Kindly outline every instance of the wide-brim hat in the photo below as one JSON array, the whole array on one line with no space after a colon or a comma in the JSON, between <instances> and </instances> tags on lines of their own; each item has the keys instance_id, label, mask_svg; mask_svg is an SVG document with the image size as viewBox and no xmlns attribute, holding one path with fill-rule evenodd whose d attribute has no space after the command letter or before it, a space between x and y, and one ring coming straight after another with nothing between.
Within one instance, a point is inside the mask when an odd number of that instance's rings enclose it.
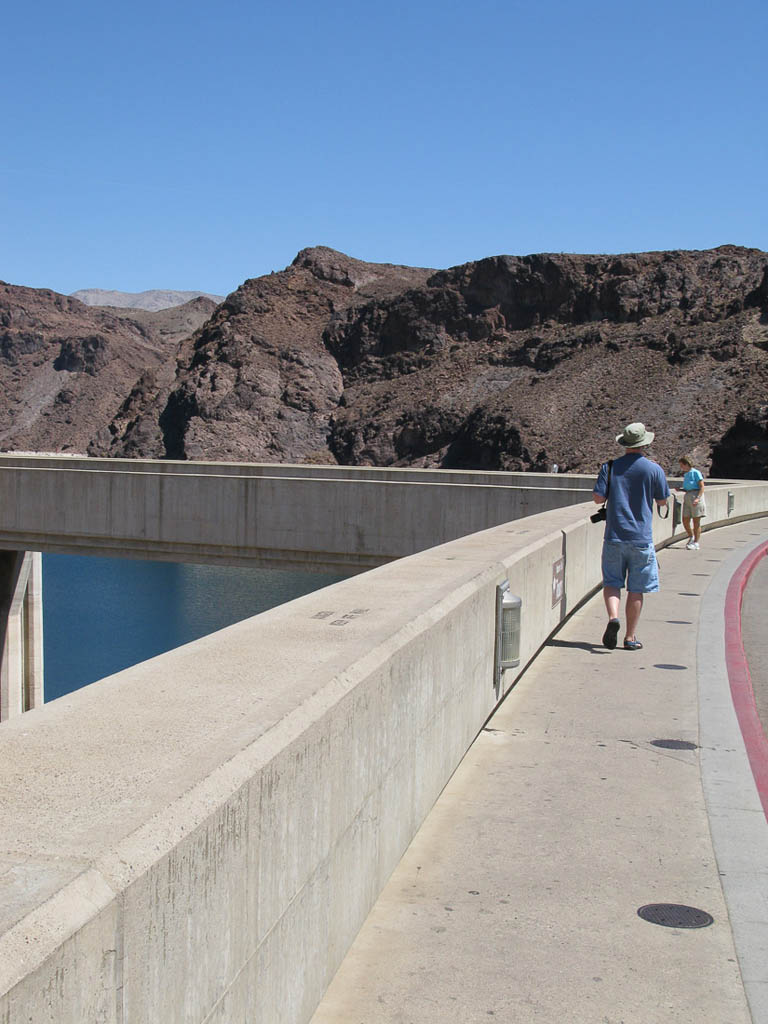
<instances>
[{"instance_id":1,"label":"wide-brim hat","mask_svg":"<svg viewBox=\"0 0 768 1024\"><path fill-rule=\"evenodd\" d=\"M627 425L622 432L622 433L616 436L616 441L621 445L628 448L644 447L651 444L655 436L654 432L648 431L642 422L636 422Z\"/></svg>"}]
</instances>

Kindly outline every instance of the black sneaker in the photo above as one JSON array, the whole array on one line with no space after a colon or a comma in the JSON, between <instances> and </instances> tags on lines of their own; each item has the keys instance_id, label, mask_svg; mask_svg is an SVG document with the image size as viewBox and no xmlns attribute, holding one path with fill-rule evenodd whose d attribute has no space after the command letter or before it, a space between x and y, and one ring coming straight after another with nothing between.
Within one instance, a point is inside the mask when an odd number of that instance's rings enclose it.
<instances>
[{"instance_id":1,"label":"black sneaker","mask_svg":"<svg viewBox=\"0 0 768 1024\"><path fill-rule=\"evenodd\" d=\"M617 638L620 627L620 621L617 619L610 619L608 623L602 639L603 646L610 650L614 650L617 645Z\"/></svg>"}]
</instances>

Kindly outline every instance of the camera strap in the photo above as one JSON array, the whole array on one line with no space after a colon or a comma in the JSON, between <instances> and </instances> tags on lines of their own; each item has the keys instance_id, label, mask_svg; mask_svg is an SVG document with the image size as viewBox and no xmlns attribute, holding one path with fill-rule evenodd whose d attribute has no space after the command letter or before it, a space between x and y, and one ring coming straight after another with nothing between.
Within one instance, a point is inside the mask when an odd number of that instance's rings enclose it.
<instances>
[{"instance_id":1,"label":"camera strap","mask_svg":"<svg viewBox=\"0 0 768 1024\"><path fill-rule=\"evenodd\" d=\"M613 461L612 459L607 462L607 477L606 488L605 501L604 506L607 504L610 492L611 476Z\"/></svg>"},{"instance_id":2,"label":"camera strap","mask_svg":"<svg viewBox=\"0 0 768 1024\"><path fill-rule=\"evenodd\" d=\"M607 464L607 473L605 497L604 501L600 505L599 510L589 517L591 522L597 523L606 521L607 515L607 511L606 507L610 490L611 473L613 460L609 460Z\"/></svg>"}]
</instances>

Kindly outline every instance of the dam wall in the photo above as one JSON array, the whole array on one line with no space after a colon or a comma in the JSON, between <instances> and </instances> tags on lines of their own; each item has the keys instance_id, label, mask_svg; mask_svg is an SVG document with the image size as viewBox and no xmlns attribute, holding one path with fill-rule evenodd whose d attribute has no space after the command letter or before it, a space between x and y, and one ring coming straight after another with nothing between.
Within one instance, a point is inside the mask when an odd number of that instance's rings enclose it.
<instances>
[{"instance_id":1,"label":"dam wall","mask_svg":"<svg viewBox=\"0 0 768 1024\"><path fill-rule=\"evenodd\" d=\"M602 527L589 523L592 502L547 511L463 536L359 574L129 669L0 725L0 791L3 801L0 888L0 1021L124 1024L302 1024L308 1020L386 880L453 771L492 711L566 615L598 587ZM708 527L768 512L768 483L707 487ZM520 664L497 678L497 589L505 580L521 602ZM672 540L674 518L654 518L655 540L660 546Z\"/></svg>"},{"instance_id":2,"label":"dam wall","mask_svg":"<svg viewBox=\"0 0 768 1024\"><path fill-rule=\"evenodd\" d=\"M43 704L42 557L40 552L0 551L0 722Z\"/></svg>"},{"instance_id":3,"label":"dam wall","mask_svg":"<svg viewBox=\"0 0 768 1024\"><path fill-rule=\"evenodd\" d=\"M458 473L398 470L117 460L0 455L0 548L228 564L356 573L479 530L589 498L593 480L542 475L522 486L522 474Z\"/></svg>"}]
</instances>

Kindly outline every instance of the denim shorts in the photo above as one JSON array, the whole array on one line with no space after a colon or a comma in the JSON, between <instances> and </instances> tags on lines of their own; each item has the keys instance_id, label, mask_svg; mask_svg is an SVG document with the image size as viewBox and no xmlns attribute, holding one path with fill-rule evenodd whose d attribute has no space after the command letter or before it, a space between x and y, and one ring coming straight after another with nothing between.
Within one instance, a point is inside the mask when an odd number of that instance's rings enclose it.
<instances>
[{"instance_id":1,"label":"denim shorts","mask_svg":"<svg viewBox=\"0 0 768 1024\"><path fill-rule=\"evenodd\" d=\"M633 593L653 593L659 590L658 568L654 545L640 546L624 541L604 541L602 553L602 566L603 586L619 588L624 588Z\"/></svg>"}]
</instances>

